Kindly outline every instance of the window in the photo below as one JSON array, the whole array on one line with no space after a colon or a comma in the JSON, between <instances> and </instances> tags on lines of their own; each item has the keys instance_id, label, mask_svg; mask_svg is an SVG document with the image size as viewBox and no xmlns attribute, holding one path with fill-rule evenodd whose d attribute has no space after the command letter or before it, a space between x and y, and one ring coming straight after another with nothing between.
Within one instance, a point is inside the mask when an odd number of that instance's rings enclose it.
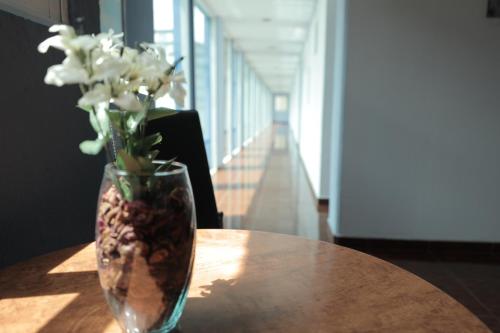
<instances>
[{"instance_id":1,"label":"window","mask_svg":"<svg viewBox=\"0 0 500 333\"><path fill-rule=\"evenodd\" d=\"M174 0L153 0L153 11L154 33L154 42L164 47L166 52L167 58L169 62L173 62L175 60L174 41Z\"/></svg>"},{"instance_id":2,"label":"window","mask_svg":"<svg viewBox=\"0 0 500 333\"><path fill-rule=\"evenodd\" d=\"M194 24L195 28L194 33L194 39L195 43L201 44L205 44L206 42L206 30L207 32L206 25L206 17L199 7L195 6L194 9L193 16L194 14Z\"/></svg>"},{"instance_id":3,"label":"window","mask_svg":"<svg viewBox=\"0 0 500 333\"><path fill-rule=\"evenodd\" d=\"M276 112L287 112L288 110L288 96L284 95L276 95L274 99L274 108Z\"/></svg>"},{"instance_id":4,"label":"window","mask_svg":"<svg viewBox=\"0 0 500 333\"><path fill-rule=\"evenodd\" d=\"M168 61L171 63L182 56L180 26L181 28L180 15L180 1L176 0L153 0L153 16L154 38L154 42L164 48ZM156 101L156 105L162 107L166 107L174 109L178 109L180 108L170 96L166 95ZM184 64L182 63L178 65L178 70L182 70Z\"/></svg>"},{"instance_id":5,"label":"window","mask_svg":"<svg viewBox=\"0 0 500 333\"><path fill-rule=\"evenodd\" d=\"M111 14L113 20L107 20L108 26L114 25L118 27L121 20L119 14L125 13L123 29L130 38L128 42L133 46L136 41L152 40L164 48L167 59L171 63L182 56L186 59L180 64L180 68L186 71L188 93L187 108L195 107L199 114L207 157L210 166L213 170L225 158L236 153L260 131L271 123L273 114L273 95L253 68L251 63L246 60L244 52L238 50L232 40L224 38L223 26L217 17L212 19L208 10L202 4L185 0L152 0L149 8L146 3L118 0L99 0L106 3L106 9L101 6L102 14ZM157 106L179 109L180 107L168 96L157 100ZM127 5L124 11L119 10L119 3ZM141 12L141 20L137 18L136 12ZM152 25L152 28L144 29L144 25Z\"/></svg>"},{"instance_id":6,"label":"window","mask_svg":"<svg viewBox=\"0 0 500 333\"><path fill-rule=\"evenodd\" d=\"M211 69L212 64L211 49L211 37L210 33L211 23L211 19L197 4L193 9L194 32L195 66L195 92L196 108L199 113L203 131L205 146L210 166L213 166L215 161L212 161L212 144L213 142L211 133L212 129L211 122L211 100L212 96L211 85Z\"/></svg>"},{"instance_id":7,"label":"window","mask_svg":"<svg viewBox=\"0 0 500 333\"><path fill-rule=\"evenodd\" d=\"M274 102L273 100L274 108L274 121L280 123L288 123L288 117L289 99L288 95L280 94L274 96Z\"/></svg>"},{"instance_id":8,"label":"window","mask_svg":"<svg viewBox=\"0 0 500 333\"><path fill-rule=\"evenodd\" d=\"M122 14L122 0L99 0L100 12L100 19L101 31L106 32L112 30L116 33L123 32L123 28L122 23L123 19Z\"/></svg>"},{"instance_id":9,"label":"window","mask_svg":"<svg viewBox=\"0 0 500 333\"><path fill-rule=\"evenodd\" d=\"M239 131L239 127L240 117L242 110L241 91L242 87L241 72L242 74L241 65L241 59L242 61L241 53L234 49L233 50L232 73L232 113L231 117L232 123L232 137L231 141L232 145L231 150L234 151L241 145Z\"/></svg>"},{"instance_id":10,"label":"window","mask_svg":"<svg viewBox=\"0 0 500 333\"><path fill-rule=\"evenodd\" d=\"M225 107L224 111L223 138L223 155L224 159L231 155L231 149L232 117L232 96L233 92L232 75L232 60L232 43L225 37L223 46L224 52L224 67L223 71L224 79L225 99L224 103Z\"/></svg>"}]
</instances>

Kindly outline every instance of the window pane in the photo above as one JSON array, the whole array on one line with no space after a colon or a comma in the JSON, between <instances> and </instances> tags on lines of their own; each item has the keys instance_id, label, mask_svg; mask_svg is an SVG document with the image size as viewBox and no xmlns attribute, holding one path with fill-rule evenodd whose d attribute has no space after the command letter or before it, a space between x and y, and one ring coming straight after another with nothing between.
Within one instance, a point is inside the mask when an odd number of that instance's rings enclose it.
<instances>
[{"instance_id":1,"label":"window pane","mask_svg":"<svg viewBox=\"0 0 500 333\"><path fill-rule=\"evenodd\" d=\"M202 126L206 150L208 159L211 166L213 165L212 156L211 120L211 66L212 60L211 58L210 19L198 6L194 6L194 12L195 58L195 90L196 108L199 113Z\"/></svg>"},{"instance_id":2,"label":"window pane","mask_svg":"<svg viewBox=\"0 0 500 333\"><path fill-rule=\"evenodd\" d=\"M202 11L197 7L195 5L193 16L194 14L194 39L195 43L205 44L205 31L206 30L205 23L206 18Z\"/></svg>"},{"instance_id":3,"label":"window pane","mask_svg":"<svg viewBox=\"0 0 500 333\"><path fill-rule=\"evenodd\" d=\"M100 17L101 31L106 32L112 29L115 33L119 33L123 31L122 22L122 5L121 0L102 0L99 2L100 10Z\"/></svg>"},{"instance_id":4,"label":"window pane","mask_svg":"<svg viewBox=\"0 0 500 333\"><path fill-rule=\"evenodd\" d=\"M153 7L154 29L155 31L160 30L167 30L172 31L174 28L174 10L173 12L174 5L173 0L153 0Z\"/></svg>"},{"instance_id":5,"label":"window pane","mask_svg":"<svg viewBox=\"0 0 500 333\"><path fill-rule=\"evenodd\" d=\"M240 119L241 97L241 58L241 54L235 50L233 50L232 76L232 117L231 115L232 123L232 140L231 138L232 145L231 150L234 150L239 147L240 143L238 139L238 124Z\"/></svg>"},{"instance_id":6,"label":"window pane","mask_svg":"<svg viewBox=\"0 0 500 333\"><path fill-rule=\"evenodd\" d=\"M154 42L164 48L168 62L173 63L179 56L180 50L176 50L176 48L180 48L180 33L180 22L176 22L175 18L179 16L179 2L172 0L153 0L153 15L154 37ZM176 109L178 107L170 96L166 95L156 101L156 106Z\"/></svg>"},{"instance_id":7,"label":"window pane","mask_svg":"<svg viewBox=\"0 0 500 333\"><path fill-rule=\"evenodd\" d=\"M177 70L185 72L187 82L184 86L187 92L184 106L178 105L168 96L166 96L157 101L156 105L178 109L187 108L192 108L193 102L193 90L190 85L194 81L190 79L193 69L191 66L192 62L191 41L191 2L187 0L163 0L141 1L109 0L100 0L101 10L105 4L108 9L107 14L114 15L117 20L122 21L121 12L125 14L123 18L125 35L125 40L128 46L135 47L144 41L153 42L163 47L167 58L168 62L172 63L181 57L185 59L177 65ZM116 6L119 2L122 6Z\"/></svg>"},{"instance_id":8,"label":"window pane","mask_svg":"<svg viewBox=\"0 0 500 333\"><path fill-rule=\"evenodd\" d=\"M274 105L275 111L280 112L286 112L288 109L288 98L287 96L279 95L277 96L275 96L274 103Z\"/></svg>"}]
</instances>

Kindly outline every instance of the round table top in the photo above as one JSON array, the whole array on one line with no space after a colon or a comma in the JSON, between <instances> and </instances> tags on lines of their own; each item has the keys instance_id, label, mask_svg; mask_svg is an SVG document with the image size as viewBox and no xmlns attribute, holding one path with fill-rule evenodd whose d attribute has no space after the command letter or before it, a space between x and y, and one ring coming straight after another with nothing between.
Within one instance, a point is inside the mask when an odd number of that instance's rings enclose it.
<instances>
[{"instance_id":1,"label":"round table top","mask_svg":"<svg viewBox=\"0 0 500 333\"><path fill-rule=\"evenodd\" d=\"M252 231L220 230L198 230L197 251L193 278L186 307L180 322L180 332L376 332L380 331L395 332L411 331L416 332L489 332L488 328L462 305L432 285L412 274L384 261L350 249L324 242L308 240L292 236ZM87 244L55 252L20 263L0 271L0 332L40 332L44 333L71 332L121 332L108 309L98 282L94 244Z\"/></svg>"}]
</instances>

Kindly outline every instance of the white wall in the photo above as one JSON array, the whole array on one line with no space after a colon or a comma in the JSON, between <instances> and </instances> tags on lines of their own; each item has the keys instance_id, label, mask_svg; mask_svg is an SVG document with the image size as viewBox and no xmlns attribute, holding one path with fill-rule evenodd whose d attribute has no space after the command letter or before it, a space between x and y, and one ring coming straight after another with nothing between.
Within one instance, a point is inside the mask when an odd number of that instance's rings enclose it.
<instances>
[{"instance_id":1,"label":"white wall","mask_svg":"<svg viewBox=\"0 0 500 333\"><path fill-rule=\"evenodd\" d=\"M323 112L323 96L324 74L324 44L319 42L324 38L324 29L322 29L326 21L323 16L326 0L318 0L316 11L309 28L308 38L305 44L302 61L302 79L303 81L300 120L301 126L301 140L299 143L299 149L303 162L314 192L316 196L320 196L321 154L321 139L322 131L321 124Z\"/></svg>"},{"instance_id":2,"label":"white wall","mask_svg":"<svg viewBox=\"0 0 500 333\"><path fill-rule=\"evenodd\" d=\"M476 241L500 241L500 21L486 18L486 0L350 0L347 21L347 44L343 144L339 219L331 221L338 236L408 239Z\"/></svg>"},{"instance_id":3,"label":"white wall","mask_svg":"<svg viewBox=\"0 0 500 333\"><path fill-rule=\"evenodd\" d=\"M291 102L290 115L291 129L298 144L301 157L314 192L317 198L328 198L329 194L330 147L330 136L332 96L329 92L331 88L333 73L327 70L330 66L326 59L332 50L332 42L328 37L327 30L329 26L327 22L337 0L318 0L315 12L310 25L307 39L305 43L300 70L296 75L295 81L290 98ZM328 89L327 95L324 90Z\"/></svg>"},{"instance_id":4,"label":"white wall","mask_svg":"<svg viewBox=\"0 0 500 333\"><path fill-rule=\"evenodd\" d=\"M331 63L332 68L328 69L333 73L333 78L330 91L326 90L326 94L331 94L332 98L332 112L330 122L330 154L331 158L329 171L330 171L329 179L330 183L329 210L328 222L332 231L336 230L339 213L341 170L343 117L345 98L345 52L346 36L347 0L336 0L335 7L331 7L334 12L330 14L328 38L332 40L333 48L329 60Z\"/></svg>"}]
</instances>

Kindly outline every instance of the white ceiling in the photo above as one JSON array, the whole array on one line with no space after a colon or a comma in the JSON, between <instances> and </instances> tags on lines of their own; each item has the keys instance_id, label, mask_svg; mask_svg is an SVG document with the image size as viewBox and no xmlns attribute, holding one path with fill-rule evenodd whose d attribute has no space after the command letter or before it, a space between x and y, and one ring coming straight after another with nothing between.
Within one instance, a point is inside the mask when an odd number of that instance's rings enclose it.
<instances>
[{"instance_id":1,"label":"white ceiling","mask_svg":"<svg viewBox=\"0 0 500 333\"><path fill-rule=\"evenodd\" d=\"M291 88L294 75L300 63L300 57L309 24L315 8L316 0L203 0L203 3L212 14L221 18L228 38L233 40L237 48L243 52L246 59L273 92L288 92Z\"/></svg>"}]
</instances>

